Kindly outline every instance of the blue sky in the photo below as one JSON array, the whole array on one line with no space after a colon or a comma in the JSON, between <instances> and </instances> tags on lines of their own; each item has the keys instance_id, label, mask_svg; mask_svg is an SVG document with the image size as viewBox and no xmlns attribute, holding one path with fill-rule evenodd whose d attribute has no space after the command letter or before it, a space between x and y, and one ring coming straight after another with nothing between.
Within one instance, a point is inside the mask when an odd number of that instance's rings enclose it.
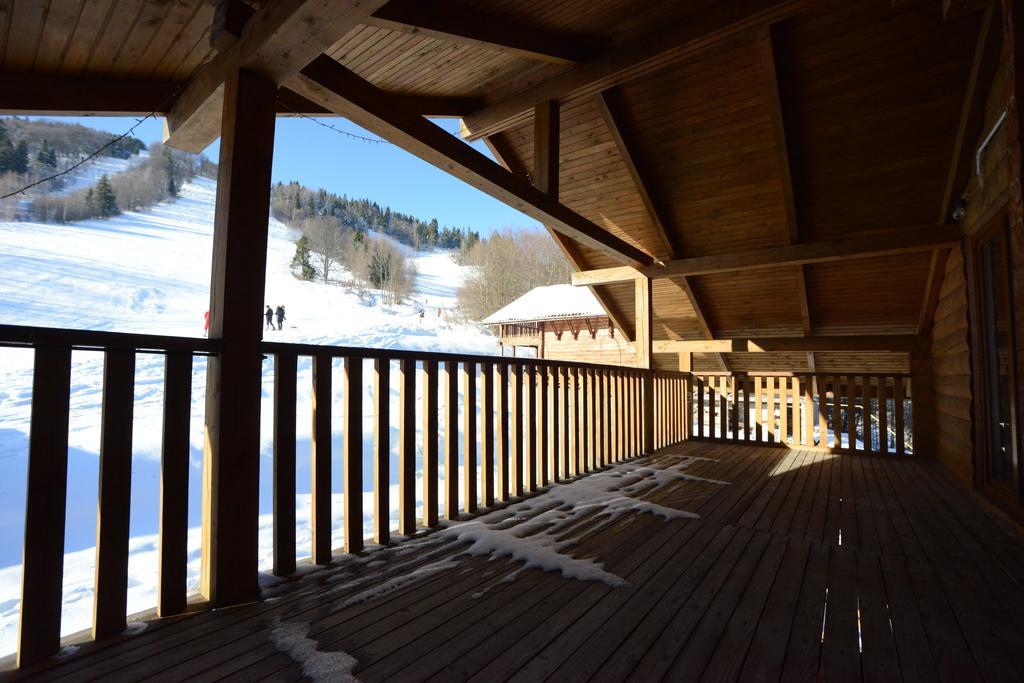
<instances>
[{"instance_id":1,"label":"blue sky","mask_svg":"<svg viewBox=\"0 0 1024 683\"><path fill-rule=\"evenodd\" d=\"M318 125L312 121L298 118L279 118L276 131L273 176L274 182L296 180L312 188L323 187L330 191L358 198L367 197L395 210L427 220L436 217L442 225L474 228L487 235L495 229L531 227L541 229L536 221L390 144L372 144L351 139ZM76 123L120 134L126 131L135 121L130 117L40 117ZM134 135L147 143L161 140L163 127L162 118L144 121L136 130ZM324 123L364 136L376 137L343 118L324 118ZM454 134L458 128L457 119L437 119L436 123ZM212 160L217 161L219 145L215 143L205 152ZM483 143L473 143L474 148L491 157Z\"/></svg>"}]
</instances>

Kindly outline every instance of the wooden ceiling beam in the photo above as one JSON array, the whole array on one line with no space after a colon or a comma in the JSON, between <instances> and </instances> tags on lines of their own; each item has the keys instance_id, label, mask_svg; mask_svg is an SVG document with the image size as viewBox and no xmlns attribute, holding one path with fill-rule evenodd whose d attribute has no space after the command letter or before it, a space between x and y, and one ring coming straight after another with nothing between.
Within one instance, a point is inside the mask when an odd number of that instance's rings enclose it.
<instances>
[{"instance_id":1,"label":"wooden ceiling beam","mask_svg":"<svg viewBox=\"0 0 1024 683\"><path fill-rule=\"evenodd\" d=\"M155 112L160 115L168 110L184 87L183 83L49 76L34 74L0 73L0 114L24 115L87 116L93 115L112 116L142 116Z\"/></svg>"},{"instance_id":2,"label":"wooden ceiling beam","mask_svg":"<svg viewBox=\"0 0 1024 683\"><path fill-rule=\"evenodd\" d=\"M941 224L953 223L952 209L966 187L972 171L972 158L975 142L981 137L987 96L999 64L1001 43L1001 29L994 20L996 10L994 4L987 8L980 25L971 70L969 74L943 196L937 222Z\"/></svg>"},{"instance_id":3,"label":"wooden ceiling beam","mask_svg":"<svg viewBox=\"0 0 1024 683\"><path fill-rule=\"evenodd\" d=\"M953 246L959 242L959 229L955 226L928 226L904 231L890 232L869 236L863 235L832 241L808 242L786 246L765 248L760 250L672 260L665 263L638 269L634 267L615 267L576 272L572 277L572 284L591 286L632 281L638 277L673 278L810 264L916 253Z\"/></svg>"},{"instance_id":4,"label":"wooden ceiling beam","mask_svg":"<svg viewBox=\"0 0 1024 683\"><path fill-rule=\"evenodd\" d=\"M242 69L253 71L275 83L281 85L383 5L387 0L283 0L265 4L246 21L240 36L195 74L168 113L165 123L165 143L189 152L201 152L220 135L224 82L229 76Z\"/></svg>"},{"instance_id":5,"label":"wooden ceiling beam","mask_svg":"<svg viewBox=\"0 0 1024 683\"><path fill-rule=\"evenodd\" d=\"M656 278L690 276L781 267L918 253L951 247L960 242L959 226L940 226L931 225L902 230L860 234L838 240L809 242L749 251L680 259L637 269L618 267L573 273L572 282L577 285L594 285L628 281L640 276Z\"/></svg>"},{"instance_id":6,"label":"wooden ceiling beam","mask_svg":"<svg viewBox=\"0 0 1024 683\"><path fill-rule=\"evenodd\" d=\"M483 154L416 113L401 109L393 99L328 56L322 55L305 67L289 86L308 99L343 116L411 153L575 240L601 252L624 264L643 267L655 262L652 256L595 224L522 179L509 172Z\"/></svg>"},{"instance_id":7,"label":"wooden ceiling beam","mask_svg":"<svg viewBox=\"0 0 1024 683\"><path fill-rule=\"evenodd\" d=\"M406 33L413 33L462 45L468 45L550 63L573 65L594 55L600 47L596 42L581 36L554 32L524 25L464 6L447 9L438 8L436 4L417 0L391 0L364 22L369 25Z\"/></svg>"},{"instance_id":8,"label":"wooden ceiling beam","mask_svg":"<svg viewBox=\"0 0 1024 683\"><path fill-rule=\"evenodd\" d=\"M844 352L872 351L883 352L908 352L922 349L928 342L928 338L917 335L867 335L865 336L822 336L800 337L743 338L700 340L658 340L654 342L654 348L656 353L754 353L777 352L811 352L815 351Z\"/></svg>"},{"instance_id":9,"label":"wooden ceiling beam","mask_svg":"<svg viewBox=\"0 0 1024 683\"><path fill-rule=\"evenodd\" d=\"M810 0L736 0L732 2L715 3L698 14L669 24L662 29L630 41L621 47L610 50L570 70L534 85L481 109L465 119L466 131L471 141L493 134L525 120L538 102L593 95L614 86L658 70L685 57L719 46L731 40L744 40L748 31L793 14L810 5Z\"/></svg>"},{"instance_id":10,"label":"wooden ceiling beam","mask_svg":"<svg viewBox=\"0 0 1024 683\"><path fill-rule=\"evenodd\" d=\"M526 171L518 161L511 147L503 137L498 135L492 137L484 138L484 142L499 164L507 171L521 178L527 178ZM607 314L613 331L618 328L625 341L632 342L633 338L633 331L627 329L623 318L605 294L594 287L589 288ZM572 266L578 269L584 261L577 244L551 228L547 228L550 235Z\"/></svg>"}]
</instances>

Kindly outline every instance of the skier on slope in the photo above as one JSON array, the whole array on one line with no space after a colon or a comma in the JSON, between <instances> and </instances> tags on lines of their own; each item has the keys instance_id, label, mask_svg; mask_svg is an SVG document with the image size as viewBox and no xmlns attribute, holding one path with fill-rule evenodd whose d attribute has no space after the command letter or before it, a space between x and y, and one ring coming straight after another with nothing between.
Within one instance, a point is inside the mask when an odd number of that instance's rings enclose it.
<instances>
[{"instance_id":1,"label":"skier on slope","mask_svg":"<svg viewBox=\"0 0 1024 683\"><path fill-rule=\"evenodd\" d=\"M279 305L276 309L277 326L279 330L283 329L283 323L285 319L285 309L283 305Z\"/></svg>"},{"instance_id":2,"label":"skier on slope","mask_svg":"<svg viewBox=\"0 0 1024 683\"><path fill-rule=\"evenodd\" d=\"M273 318L274 314L272 308L268 305L266 308L264 315L266 323L264 328L267 329L274 330Z\"/></svg>"}]
</instances>

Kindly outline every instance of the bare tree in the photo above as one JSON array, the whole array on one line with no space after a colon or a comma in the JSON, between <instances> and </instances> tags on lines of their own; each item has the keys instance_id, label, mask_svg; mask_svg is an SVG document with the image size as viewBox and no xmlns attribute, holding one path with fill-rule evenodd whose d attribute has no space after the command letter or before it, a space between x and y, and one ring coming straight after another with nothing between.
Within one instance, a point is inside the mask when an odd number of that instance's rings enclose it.
<instances>
[{"instance_id":1,"label":"bare tree","mask_svg":"<svg viewBox=\"0 0 1024 683\"><path fill-rule=\"evenodd\" d=\"M468 276L458 291L458 302L464 314L472 320L480 320L538 286L569 283L572 267L547 232L520 230L493 234L487 239L476 242L466 253L464 262L473 268L472 274Z\"/></svg>"},{"instance_id":2,"label":"bare tree","mask_svg":"<svg viewBox=\"0 0 1024 683\"><path fill-rule=\"evenodd\" d=\"M345 250L347 240L340 225L336 219L325 217L313 217L305 220L303 224L303 233L309 238L309 248L312 255L312 260L324 282L328 282L331 270L339 266Z\"/></svg>"}]
</instances>

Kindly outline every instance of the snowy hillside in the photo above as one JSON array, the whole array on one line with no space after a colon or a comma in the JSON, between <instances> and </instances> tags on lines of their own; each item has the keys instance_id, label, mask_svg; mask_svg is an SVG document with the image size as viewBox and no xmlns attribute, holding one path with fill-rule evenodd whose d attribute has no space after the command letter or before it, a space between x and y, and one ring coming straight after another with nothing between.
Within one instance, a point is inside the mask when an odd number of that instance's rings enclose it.
<instances>
[{"instance_id":1,"label":"snowy hillside","mask_svg":"<svg viewBox=\"0 0 1024 683\"><path fill-rule=\"evenodd\" d=\"M141 213L128 213L111 220L62 225L0 222L0 323L193 336L202 336L203 315L208 307L215 184L199 178L183 188L178 200ZM287 307L285 330L264 332L265 338L279 341L484 354L499 353L496 339L479 326L450 322L455 292L465 272L444 252L416 256L418 272L414 301L386 307L339 286L297 280L289 271L296 237L283 223L271 222L265 303ZM63 633L87 629L91 620L102 374L102 355L94 352L75 352L72 379ZM16 647L33 354L26 350L0 349L0 501L0 647L0 656ZM156 541L163 368L162 357L140 355L137 362L133 458L129 613L154 607L157 559ZM309 553L309 457L311 412L309 359L300 363L298 419L298 556ZM199 567L199 504L205 362L199 357L194 361L190 498L190 580L194 587ZM269 568L271 555L270 516L272 359L264 364L263 444L261 458L261 566ZM372 488L370 401L364 401L365 463L364 492ZM341 496L335 496L335 528L340 536ZM339 410L335 416L336 452L341 452ZM335 381L335 400L340 402L342 382ZM397 414L397 390L392 385L393 414ZM334 491L341 491L340 471L335 472ZM366 397L373 375L366 371Z\"/></svg>"}]
</instances>

